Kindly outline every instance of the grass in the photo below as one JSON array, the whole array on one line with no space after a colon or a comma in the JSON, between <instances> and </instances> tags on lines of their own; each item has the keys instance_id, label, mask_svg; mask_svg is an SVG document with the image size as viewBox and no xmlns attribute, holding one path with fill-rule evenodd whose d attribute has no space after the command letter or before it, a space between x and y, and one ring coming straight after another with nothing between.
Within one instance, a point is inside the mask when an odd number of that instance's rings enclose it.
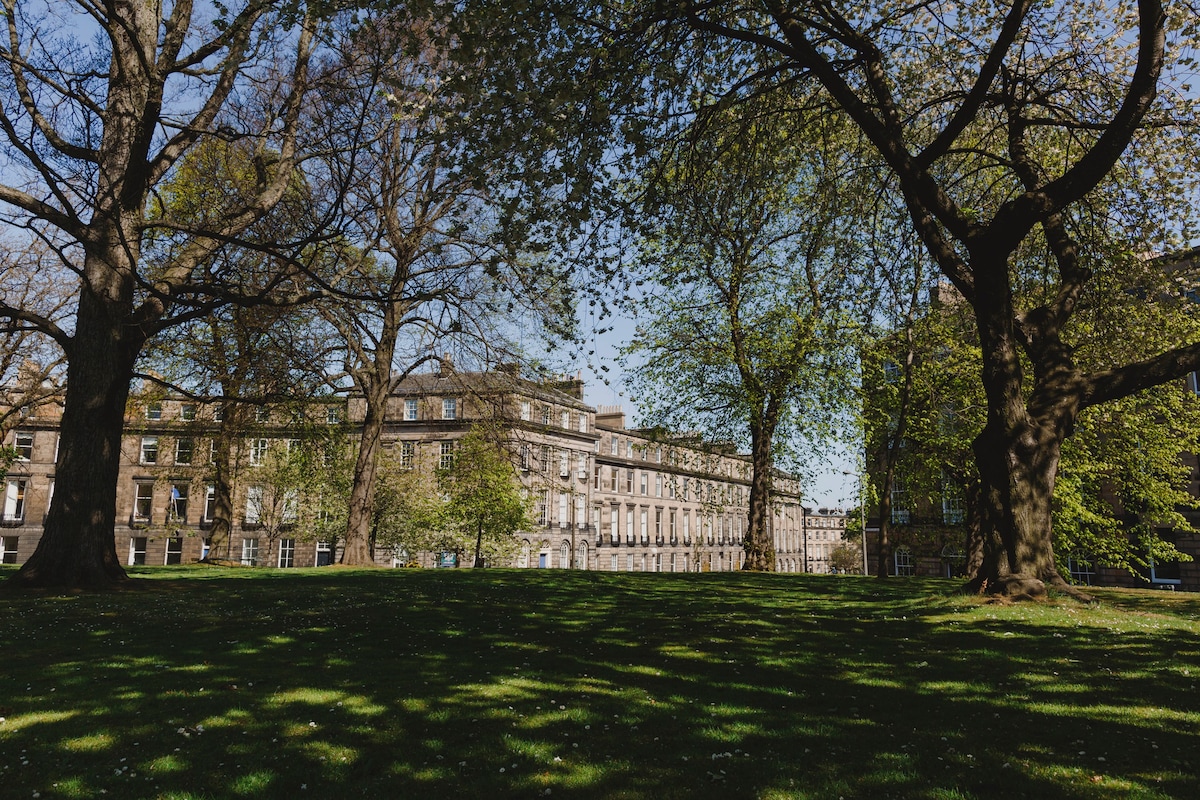
<instances>
[{"instance_id":1,"label":"grass","mask_svg":"<svg viewBox=\"0 0 1200 800\"><path fill-rule=\"evenodd\" d=\"M187 567L137 570L141 590L64 596L0 596L0 798L440 798L444 797L697 798L1183 798L1200 797L1196 752L1200 749L1200 596L1101 589L1099 608L1064 601L1001 607L954 595L948 582L741 574L655 575L544 571L439 571L261 570Z\"/></svg>"}]
</instances>

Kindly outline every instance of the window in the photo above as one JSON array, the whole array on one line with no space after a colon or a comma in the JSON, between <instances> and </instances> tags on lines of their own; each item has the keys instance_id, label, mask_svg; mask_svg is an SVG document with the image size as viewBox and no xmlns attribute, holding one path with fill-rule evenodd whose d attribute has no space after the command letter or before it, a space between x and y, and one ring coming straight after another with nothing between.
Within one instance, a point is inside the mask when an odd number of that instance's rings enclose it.
<instances>
[{"instance_id":1,"label":"window","mask_svg":"<svg viewBox=\"0 0 1200 800\"><path fill-rule=\"evenodd\" d=\"M626 509L626 540L628 544L632 544L634 537L634 511L631 507Z\"/></svg>"},{"instance_id":2,"label":"window","mask_svg":"<svg viewBox=\"0 0 1200 800\"><path fill-rule=\"evenodd\" d=\"M245 566L257 566L259 541L257 537L244 537L242 543L241 565Z\"/></svg>"},{"instance_id":3,"label":"window","mask_svg":"<svg viewBox=\"0 0 1200 800\"><path fill-rule=\"evenodd\" d=\"M6 523L19 523L24 521L25 501L27 483L26 479L8 479L6 483L2 521Z\"/></svg>"},{"instance_id":4,"label":"window","mask_svg":"<svg viewBox=\"0 0 1200 800\"><path fill-rule=\"evenodd\" d=\"M225 409L224 405L216 405L213 409L213 419L217 422L222 422L225 418Z\"/></svg>"},{"instance_id":5,"label":"window","mask_svg":"<svg viewBox=\"0 0 1200 800\"><path fill-rule=\"evenodd\" d=\"M610 441L610 454L613 456L619 456L619 447L620 441L618 437L613 436Z\"/></svg>"},{"instance_id":6,"label":"window","mask_svg":"<svg viewBox=\"0 0 1200 800\"><path fill-rule=\"evenodd\" d=\"M689 501L691 498L690 480L686 478L683 480L682 491L682 496L685 501Z\"/></svg>"},{"instance_id":7,"label":"window","mask_svg":"<svg viewBox=\"0 0 1200 800\"><path fill-rule=\"evenodd\" d=\"M648 494L648 472L642 471L640 475L640 479L639 483L640 493L644 496Z\"/></svg>"},{"instance_id":8,"label":"window","mask_svg":"<svg viewBox=\"0 0 1200 800\"><path fill-rule=\"evenodd\" d=\"M1072 582L1085 585L1092 585L1096 574L1095 569L1095 559L1089 554L1077 551L1070 554L1067 559L1069 575Z\"/></svg>"},{"instance_id":9,"label":"window","mask_svg":"<svg viewBox=\"0 0 1200 800\"><path fill-rule=\"evenodd\" d=\"M598 464L593 466L593 489L598 490L601 488L601 468Z\"/></svg>"},{"instance_id":10,"label":"window","mask_svg":"<svg viewBox=\"0 0 1200 800\"><path fill-rule=\"evenodd\" d=\"M588 455L584 452L580 451L577 455L577 477L581 480L586 480L588 469Z\"/></svg>"},{"instance_id":11,"label":"window","mask_svg":"<svg viewBox=\"0 0 1200 800\"><path fill-rule=\"evenodd\" d=\"M544 527L549 524L548 512L549 502L549 490L543 490L539 498L538 507L538 513L539 525Z\"/></svg>"},{"instance_id":12,"label":"window","mask_svg":"<svg viewBox=\"0 0 1200 800\"><path fill-rule=\"evenodd\" d=\"M450 441L442 441L440 444L439 468L444 470L452 467L454 463L454 442Z\"/></svg>"},{"instance_id":13,"label":"window","mask_svg":"<svg viewBox=\"0 0 1200 800\"><path fill-rule=\"evenodd\" d=\"M518 559L518 567L523 568L527 568L529 565L529 559L531 550L531 546L529 540L523 540L520 549Z\"/></svg>"},{"instance_id":14,"label":"window","mask_svg":"<svg viewBox=\"0 0 1200 800\"><path fill-rule=\"evenodd\" d=\"M642 509L639 515L639 524L640 541L644 544L648 543L648 510Z\"/></svg>"},{"instance_id":15,"label":"window","mask_svg":"<svg viewBox=\"0 0 1200 800\"><path fill-rule=\"evenodd\" d=\"M907 524L910 520L910 513L908 509L908 494L906 486L902 479L897 476L894 480L891 491L891 522L898 524Z\"/></svg>"},{"instance_id":16,"label":"window","mask_svg":"<svg viewBox=\"0 0 1200 800\"><path fill-rule=\"evenodd\" d=\"M570 429L570 412L566 410L560 411L560 421L562 429Z\"/></svg>"},{"instance_id":17,"label":"window","mask_svg":"<svg viewBox=\"0 0 1200 800\"><path fill-rule=\"evenodd\" d=\"M140 482L135 484L135 493L133 513L134 522L148 522L151 516L153 493L153 484L148 482Z\"/></svg>"},{"instance_id":18,"label":"window","mask_svg":"<svg viewBox=\"0 0 1200 800\"><path fill-rule=\"evenodd\" d=\"M331 543L324 541L318 541L316 545L316 551L315 564L317 567L328 566L333 563L333 553Z\"/></svg>"},{"instance_id":19,"label":"window","mask_svg":"<svg viewBox=\"0 0 1200 800\"><path fill-rule=\"evenodd\" d=\"M669 513L669 535L671 544L675 544L677 540L677 511L673 509Z\"/></svg>"},{"instance_id":20,"label":"window","mask_svg":"<svg viewBox=\"0 0 1200 800\"><path fill-rule=\"evenodd\" d=\"M579 416L579 431L583 433L587 433L589 425L588 426L589 421L588 416L586 413L581 412Z\"/></svg>"},{"instance_id":21,"label":"window","mask_svg":"<svg viewBox=\"0 0 1200 800\"><path fill-rule=\"evenodd\" d=\"M15 536L4 536L0 538L0 563L5 564L17 564L18 550L19 537Z\"/></svg>"},{"instance_id":22,"label":"window","mask_svg":"<svg viewBox=\"0 0 1200 800\"><path fill-rule=\"evenodd\" d=\"M269 440L265 438L250 439L249 454L249 461L251 465L258 466L264 463L269 447Z\"/></svg>"},{"instance_id":23,"label":"window","mask_svg":"<svg viewBox=\"0 0 1200 800\"><path fill-rule=\"evenodd\" d=\"M415 465L415 443L411 441L402 441L400 444L400 466L404 469L413 469Z\"/></svg>"},{"instance_id":24,"label":"window","mask_svg":"<svg viewBox=\"0 0 1200 800\"><path fill-rule=\"evenodd\" d=\"M178 465L189 465L192 463L194 448L194 440L190 438L181 438L176 440L174 463Z\"/></svg>"},{"instance_id":25,"label":"window","mask_svg":"<svg viewBox=\"0 0 1200 800\"><path fill-rule=\"evenodd\" d=\"M182 537L176 536L167 538L166 544L165 565L177 565L181 563L182 559Z\"/></svg>"},{"instance_id":26,"label":"window","mask_svg":"<svg viewBox=\"0 0 1200 800\"><path fill-rule=\"evenodd\" d=\"M619 540L619 506L612 506L610 510L610 539L612 544L617 544Z\"/></svg>"},{"instance_id":27,"label":"window","mask_svg":"<svg viewBox=\"0 0 1200 800\"><path fill-rule=\"evenodd\" d=\"M215 439L210 440L209 457L209 464L216 464L218 459L219 451L218 440L214 438Z\"/></svg>"},{"instance_id":28,"label":"window","mask_svg":"<svg viewBox=\"0 0 1200 800\"><path fill-rule=\"evenodd\" d=\"M560 547L560 568L566 568L570 566L570 558L571 550L569 541L564 540Z\"/></svg>"},{"instance_id":29,"label":"window","mask_svg":"<svg viewBox=\"0 0 1200 800\"><path fill-rule=\"evenodd\" d=\"M189 485L186 483L175 483L171 485L171 506L169 510L170 519L186 524L187 514Z\"/></svg>"},{"instance_id":30,"label":"window","mask_svg":"<svg viewBox=\"0 0 1200 800\"><path fill-rule=\"evenodd\" d=\"M579 528L586 528L585 499L584 495L576 495L574 501L574 521Z\"/></svg>"},{"instance_id":31,"label":"window","mask_svg":"<svg viewBox=\"0 0 1200 800\"><path fill-rule=\"evenodd\" d=\"M656 455L655 459L657 463L662 463L662 447L657 445L656 450Z\"/></svg>"},{"instance_id":32,"label":"window","mask_svg":"<svg viewBox=\"0 0 1200 800\"><path fill-rule=\"evenodd\" d=\"M539 447L539 470L544 473L549 470L550 452L550 447L544 444Z\"/></svg>"},{"instance_id":33,"label":"window","mask_svg":"<svg viewBox=\"0 0 1200 800\"><path fill-rule=\"evenodd\" d=\"M569 459L570 455L568 450L562 450L559 454L559 469L560 477L565 478L569 476Z\"/></svg>"},{"instance_id":34,"label":"window","mask_svg":"<svg viewBox=\"0 0 1200 800\"><path fill-rule=\"evenodd\" d=\"M625 493L629 494L633 494L633 488L634 470L628 468L625 475Z\"/></svg>"},{"instance_id":35,"label":"window","mask_svg":"<svg viewBox=\"0 0 1200 800\"><path fill-rule=\"evenodd\" d=\"M257 525L261 523L264 509L264 489L262 485L252 485L247 487L246 500L244 516L244 524L249 525Z\"/></svg>"},{"instance_id":36,"label":"window","mask_svg":"<svg viewBox=\"0 0 1200 800\"><path fill-rule=\"evenodd\" d=\"M335 425L340 423L340 412L338 408L333 406L328 406L326 410L326 423L329 425Z\"/></svg>"},{"instance_id":37,"label":"window","mask_svg":"<svg viewBox=\"0 0 1200 800\"><path fill-rule=\"evenodd\" d=\"M663 495L663 477L661 473L657 473L655 480L655 496L661 498Z\"/></svg>"},{"instance_id":38,"label":"window","mask_svg":"<svg viewBox=\"0 0 1200 800\"><path fill-rule=\"evenodd\" d=\"M965 510L963 497L948 493L943 495L942 504L942 512L944 524L953 525L964 523L965 519Z\"/></svg>"},{"instance_id":39,"label":"window","mask_svg":"<svg viewBox=\"0 0 1200 800\"><path fill-rule=\"evenodd\" d=\"M194 421L197 417L197 405L193 403L183 403L180 408L180 419L183 421Z\"/></svg>"},{"instance_id":40,"label":"window","mask_svg":"<svg viewBox=\"0 0 1200 800\"><path fill-rule=\"evenodd\" d=\"M31 461L33 450L33 433L17 431L14 435L14 447L16 451L16 459L20 461Z\"/></svg>"},{"instance_id":41,"label":"window","mask_svg":"<svg viewBox=\"0 0 1200 800\"><path fill-rule=\"evenodd\" d=\"M894 555L895 575L900 576L912 576L914 573L914 565L911 550L905 546L901 546L895 550Z\"/></svg>"},{"instance_id":42,"label":"window","mask_svg":"<svg viewBox=\"0 0 1200 800\"><path fill-rule=\"evenodd\" d=\"M613 554L610 558L610 570L616 572L614 571L619 571L619 555Z\"/></svg>"},{"instance_id":43,"label":"window","mask_svg":"<svg viewBox=\"0 0 1200 800\"><path fill-rule=\"evenodd\" d=\"M632 440L626 440L626 459L633 459L633 444Z\"/></svg>"},{"instance_id":44,"label":"window","mask_svg":"<svg viewBox=\"0 0 1200 800\"><path fill-rule=\"evenodd\" d=\"M530 401L521 401L520 406L520 419L523 421L531 421L531 405Z\"/></svg>"},{"instance_id":45,"label":"window","mask_svg":"<svg viewBox=\"0 0 1200 800\"><path fill-rule=\"evenodd\" d=\"M661 542L663 538L663 513L661 509L655 509L655 535L656 541Z\"/></svg>"},{"instance_id":46,"label":"window","mask_svg":"<svg viewBox=\"0 0 1200 800\"><path fill-rule=\"evenodd\" d=\"M265 407L260 406L255 409L255 422L261 424L269 422L270 418L269 410Z\"/></svg>"},{"instance_id":47,"label":"window","mask_svg":"<svg viewBox=\"0 0 1200 800\"><path fill-rule=\"evenodd\" d=\"M288 489L283 492L280 514L280 522L283 524L292 525L296 523L298 519L299 506L298 493L296 489Z\"/></svg>"},{"instance_id":48,"label":"window","mask_svg":"<svg viewBox=\"0 0 1200 800\"><path fill-rule=\"evenodd\" d=\"M145 417L147 420L158 421L162 419L162 412L163 408L161 402L152 402L147 405L145 411Z\"/></svg>"},{"instance_id":49,"label":"window","mask_svg":"<svg viewBox=\"0 0 1200 800\"><path fill-rule=\"evenodd\" d=\"M684 544L690 544L691 540L690 537L690 513L684 512L682 519L682 531Z\"/></svg>"},{"instance_id":50,"label":"window","mask_svg":"<svg viewBox=\"0 0 1200 800\"><path fill-rule=\"evenodd\" d=\"M560 528L568 527L569 523L568 508L568 496L564 493L560 493L558 497L558 520Z\"/></svg>"},{"instance_id":51,"label":"window","mask_svg":"<svg viewBox=\"0 0 1200 800\"><path fill-rule=\"evenodd\" d=\"M206 486L205 501L202 522L212 522L215 518L216 509L215 508L216 499L215 486L210 485Z\"/></svg>"},{"instance_id":52,"label":"window","mask_svg":"<svg viewBox=\"0 0 1200 800\"><path fill-rule=\"evenodd\" d=\"M280 540L278 564L279 568L291 568L295 566L294 562L295 548L295 539L287 538Z\"/></svg>"},{"instance_id":53,"label":"window","mask_svg":"<svg viewBox=\"0 0 1200 800\"><path fill-rule=\"evenodd\" d=\"M130 551L128 564L132 565L144 565L146 561L147 537L132 537L130 541Z\"/></svg>"}]
</instances>

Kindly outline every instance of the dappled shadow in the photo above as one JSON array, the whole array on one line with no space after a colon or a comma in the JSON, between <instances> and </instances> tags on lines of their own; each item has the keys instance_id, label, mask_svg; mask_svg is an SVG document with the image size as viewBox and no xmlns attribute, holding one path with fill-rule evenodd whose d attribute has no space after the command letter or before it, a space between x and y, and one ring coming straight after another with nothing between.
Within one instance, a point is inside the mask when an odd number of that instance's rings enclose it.
<instances>
[{"instance_id":1,"label":"dappled shadow","mask_svg":"<svg viewBox=\"0 0 1200 800\"><path fill-rule=\"evenodd\" d=\"M1191 761L1200 714L1191 676L1200 671L1200 637L1187 619L1134 603L1132 613L1072 606L992 607L954 594L951 583L743 574L659 575L500 570L495 571L273 572L177 581L169 590L141 594L5 600L6 667L15 686L0 728L6 786L53 796L292 797L303 787L313 796L518 797L711 797L1187 797L1200 795Z\"/></svg>"}]
</instances>

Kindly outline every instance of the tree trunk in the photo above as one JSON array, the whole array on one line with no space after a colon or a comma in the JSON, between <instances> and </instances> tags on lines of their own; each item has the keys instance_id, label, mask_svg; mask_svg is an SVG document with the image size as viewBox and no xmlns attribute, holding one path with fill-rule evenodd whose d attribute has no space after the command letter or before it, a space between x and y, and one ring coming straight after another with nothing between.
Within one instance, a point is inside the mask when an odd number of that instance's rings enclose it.
<instances>
[{"instance_id":1,"label":"tree trunk","mask_svg":"<svg viewBox=\"0 0 1200 800\"><path fill-rule=\"evenodd\" d=\"M981 478L979 510L980 518L981 562L966 590L1026 599L1045 596L1047 584L1073 592L1058 572L1052 546L1052 498L1063 438L1056 425L1030 425L1006 437L990 425L975 439L974 447Z\"/></svg>"},{"instance_id":2,"label":"tree trunk","mask_svg":"<svg viewBox=\"0 0 1200 800\"><path fill-rule=\"evenodd\" d=\"M11 580L22 587L66 587L103 588L128 579L115 548L116 494L126 407L134 364L141 345L140 335L130 332L119 304L107 302L84 286L80 299L68 369L66 398L60 429L60 448L55 474L55 490L37 549Z\"/></svg>"},{"instance_id":3,"label":"tree trunk","mask_svg":"<svg viewBox=\"0 0 1200 800\"><path fill-rule=\"evenodd\" d=\"M475 546L475 554L473 568L483 568L484 564L482 553L483 523L482 518L478 524L477 536Z\"/></svg>"},{"instance_id":4,"label":"tree trunk","mask_svg":"<svg viewBox=\"0 0 1200 800\"><path fill-rule=\"evenodd\" d=\"M776 568L776 555L772 534L768 527L768 512L771 498L773 462L772 445L773 426L769 418L756 423L752 420L752 474L748 514L748 526L744 542L745 558L742 569L748 571L774 572Z\"/></svg>"},{"instance_id":5,"label":"tree trunk","mask_svg":"<svg viewBox=\"0 0 1200 800\"><path fill-rule=\"evenodd\" d=\"M364 388L366 409L352 481L346 534L340 563L355 566L374 564L370 535L376 489L376 475L386 412L386 403L390 386L390 359L386 363L389 375L381 379L378 375L374 376Z\"/></svg>"}]
</instances>

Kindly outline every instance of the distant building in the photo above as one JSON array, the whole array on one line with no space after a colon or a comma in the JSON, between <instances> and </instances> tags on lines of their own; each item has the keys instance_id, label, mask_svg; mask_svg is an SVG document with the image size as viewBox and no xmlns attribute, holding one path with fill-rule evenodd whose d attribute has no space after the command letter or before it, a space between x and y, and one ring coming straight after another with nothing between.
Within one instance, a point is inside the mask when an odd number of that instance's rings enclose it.
<instances>
[{"instance_id":1,"label":"distant building","mask_svg":"<svg viewBox=\"0 0 1200 800\"><path fill-rule=\"evenodd\" d=\"M627 429L619 408L594 408L584 403L582 380L531 381L507 369L483 373L444 372L414 375L402 382L389 398L382 445L393 456L418 468L453 456L456 442L478 421L500 422L508 431L514 464L534 502L538 526L516 534L514 567L669 572L724 571L740 569L748 520L750 460L732 449L656 430ZM230 532L220 553L210 553L216 512L211 462L224 420L225 406L174 397L134 397L127 413L117 498L117 553L126 564L179 564L213 556L248 565L282 567L319 566L338 560L333 543L297 537L285 506L280 524L271 527L261 511L264 489L254 476L273 447L289 447L313 425L337 426L353 445L365 413L363 398L323 399L291 406L255 408L239 430ZM5 477L5 496L0 528L0 560L20 564L34 551L54 487L60 405L42 404L21 417L4 439L19 455ZM777 474L769 519L780 572L829 572L828 552L845 527L845 515L825 509L814 513L800 507L800 479L782 472ZM414 561L430 567L455 565L453 554L376 552L378 563L392 565Z\"/></svg>"}]
</instances>

